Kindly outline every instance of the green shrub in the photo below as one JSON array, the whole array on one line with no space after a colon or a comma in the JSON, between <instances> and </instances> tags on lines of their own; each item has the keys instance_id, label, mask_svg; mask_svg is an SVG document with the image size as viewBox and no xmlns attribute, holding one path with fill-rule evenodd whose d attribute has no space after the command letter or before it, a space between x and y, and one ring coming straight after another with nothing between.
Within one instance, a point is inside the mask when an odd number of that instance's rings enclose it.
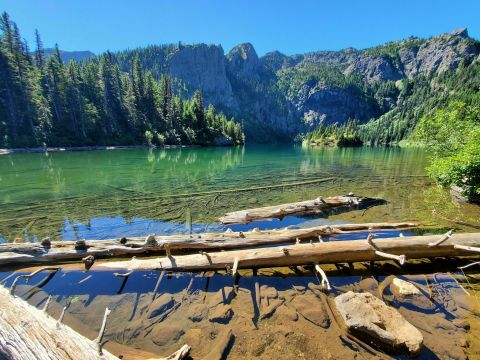
<instances>
[{"instance_id":1,"label":"green shrub","mask_svg":"<svg viewBox=\"0 0 480 360\"><path fill-rule=\"evenodd\" d=\"M469 106L461 102L455 102L450 104L448 108L438 110L432 114L423 117L416 128L414 137L425 145L432 153L432 163L427 169L428 173L444 186L456 185L465 189L465 195L472 196L480 194L480 109L475 106Z\"/></svg>"}]
</instances>

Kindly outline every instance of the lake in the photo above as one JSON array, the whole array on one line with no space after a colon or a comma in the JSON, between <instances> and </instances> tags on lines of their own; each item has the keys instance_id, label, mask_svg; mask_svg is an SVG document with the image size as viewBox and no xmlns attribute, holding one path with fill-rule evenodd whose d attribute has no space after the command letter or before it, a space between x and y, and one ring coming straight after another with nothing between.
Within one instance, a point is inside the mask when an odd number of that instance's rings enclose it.
<instances>
[{"instance_id":1,"label":"lake","mask_svg":"<svg viewBox=\"0 0 480 360\"><path fill-rule=\"evenodd\" d=\"M478 224L480 208L472 205L456 205L451 202L448 192L436 186L424 173L429 160L424 150L413 148L372 147L333 149L303 148L299 146L247 146L228 148L186 148L37 153L22 153L0 156L0 241L12 241L17 238L32 242L48 235L53 239L108 238L123 236L138 236L152 233L163 234L189 231L224 230L217 219L227 211L315 198L319 196L342 195L351 192L361 196L379 197L388 201L385 205L339 214L331 214L327 221L368 222L416 220L443 227L452 225L431 213L435 209L441 216ZM280 221L264 222L254 225L265 228L296 224L306 220L292 217ZM252 226L238 226L233 229L248 229Z\"/></svg>"},{"instance_id":2,"label":"lake","mask_svg":"<svg viewBox=\"0 0 480 360\"><path fill-rule=\"evenodd\" d=\"M234 230L263 229L287 226L307 226L346 222L418 221L433 227L448 228L453 226L446 218L478 225L480 207L466 204L454 205L447 191L436 186L424 173L429 158L422 149L377 147L334 149L304 148L296 146L247 146L230 148L182 148L12 154L0 156L0 237L2 241L36 241L46 236L56 239L103 239L115 237L225 230L217 219L228 211L347 193L384 199L386 204L344 212L330 212L317 216L295 217L230 226ZM480 342L476 335L480 330L478 277L471 273L466 277L457 267L471 260L439 258L434 261L409 261L400 268L394 262L324 265L333 289L325 295L311 266L239 270L239 276L234 277L222 270L193 273L149 271L136 271L127 279L115 277L112 271L85 271L79 264L66 264L56 273L40 273L30 283L21 278L14 293L41 309L51 296L47 312L56 319L66 306L64 322L91 340L97 336L105 308L112 309L105 336L107 349L128 359L146 359L172 353L183 344L192 345L192 359L270 359L327 358L404 359L372 350L346 335L330 310L333 297L349 290L381 293L387 303L399 310L407 320L423 332L425 347L418 359L474 357L480 353ZM400 298L390 285L393 275L414 283L422 292L421 297ZM10 288L18 275L34 269L21 269L16 273L5 267L0 272L0 281ZM335 236L332 240L366 239L367 231ZM375 231L376 237L400 236L398 230ZM465 319L471 327L470 333L458 325Z\"/></svg>"}]
</instances>

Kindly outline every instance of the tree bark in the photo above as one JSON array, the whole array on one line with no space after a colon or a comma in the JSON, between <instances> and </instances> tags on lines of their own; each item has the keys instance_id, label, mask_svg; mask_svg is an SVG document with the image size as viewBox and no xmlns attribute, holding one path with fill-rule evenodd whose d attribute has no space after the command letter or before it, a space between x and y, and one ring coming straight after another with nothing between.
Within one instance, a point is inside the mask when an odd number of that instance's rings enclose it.
<instances>
[{"instance_id":1,"label":"tree bark","mask_svg":"<svg viewBox=\"0 0 480 360\"><path fill-rule=\"evenodd\" d=\"M39 359L78 359L79 355L83 359L119 359L106 350L102 350L102 356L98 352L96 343L84 337L64 324L57 326L57 321L42 311L29 304L20 298L11 296L5 287L0 286L0 303L5 305L0 311L0 353L8 359L34 360Z\"/></svg>"},{"instance_id":2,"label":"tree bark","mask_svg":"<svg viewBox=\"0 0 480 360\"><path fill-rule=\"evenodd\" d=\"M239 268L254 268L332 263L371 261L386 260L379 253L378 249L385 253L400 255L405 255L406 259L425 258L448 256L457 256L474 255L476 252L455 248L454 245L468 246L478 248L480 247L480 233L454 234L450 239L437 246L428 246L433 242L438 241L443 235L414 236L394 238L381 238L374 240L375 249L365 240L336 241L307 244L295 244L283 246L230 251L226 251L149 259L133 259L129 261L107 262L97 264L95 270L106 269L149 270L153 269L191 271L224 269L232 266L237 258Z\"/></svg>"},{"instance_id":3,"label":"tree bark","mask_svg":"<svg viewBox=\"0 0 480 360\"><path fill-rule=\"evenodd\" d=\"M357 231L365 231L377 229L405 229L417 227L419 223L367 223L365 224L352 224L311 227L313 228L270 230L254 230L247 232L234 232L228 230L224 233L208 233L188 235L150 236L146 239L137 237L106 240L86 240L84 244L74 241L63 241L49 242L44 245L40 243L16 243L0 244L0 265L24 263L53 263L74 260L79 260L91 255L97 258L112 257L116 256L164 252L167 247L171 250L212 250L243 248L264 245L292 242L299 240L317 240L319 236L327 236Z\"/></svg>"}]
</instances>

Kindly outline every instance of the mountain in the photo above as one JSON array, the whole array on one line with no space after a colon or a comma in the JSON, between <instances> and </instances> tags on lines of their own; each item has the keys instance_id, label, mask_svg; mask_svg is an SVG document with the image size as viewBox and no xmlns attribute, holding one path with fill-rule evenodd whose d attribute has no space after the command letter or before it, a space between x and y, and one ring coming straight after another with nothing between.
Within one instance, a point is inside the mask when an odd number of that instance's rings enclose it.
<instances>
[{"instance_id":1,"label":"mountain","mask_svg":"<svg viewBox=\"0 0 480 360\"><path fill-rule=\"evenodd\" d=\"M60 50L60 56L63 62L67 64L72 60L79 62L91 59L95 57L95 54L89 51L68 51ZM55 49L51 48L46 48L48 49L44 49L45 55L47 57L51 56L54 53Z\"/></svg>"},{"instance_id":2,"label":"mountain","mask_svg":"<svg viewBox=\"0 0 480 360\"><path fill-rule=\"evenodd\" d=\"M381 118L398 108L405 92L402 88L419 79L428 80L479 60L480 48L479 42L469 37L467 29L460 29L427 39L413 37L362 50L350 48L338 51L321 51L288 56L277 51L258 56L252 44L247 43L238 45L225 55L222 46L201 44L193 45L164 45L120 52L114 54L122 71L130 71L133 58L138 55L144 68L152 71L153 75L158 78L163 74L168 74L176 79L176 91L187 97L192 95L196 88L200 88L204 94L206 103L211 104L228 114L244 121L247 140L262 141L280 137L292 138L299 133L313 130L320 124L343 123L352 118L364 123Z\"/></svg>"}]
</instances>

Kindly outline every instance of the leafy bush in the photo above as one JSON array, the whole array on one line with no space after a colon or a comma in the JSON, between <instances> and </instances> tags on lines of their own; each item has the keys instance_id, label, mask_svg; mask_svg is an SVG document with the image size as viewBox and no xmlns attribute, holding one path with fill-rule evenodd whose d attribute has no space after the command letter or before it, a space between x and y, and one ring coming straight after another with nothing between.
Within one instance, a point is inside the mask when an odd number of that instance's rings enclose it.
<instances>
[{"instance_id":1,"label":"leafy bush","mask_svg":"<svg viewBox=\"0 0 480 360\"><path fill-rule=\"evenodd\" d=\"M438 110L432 114L423 117L416 128L414 137L426 145L432 153L432 164L427 168L428 173L444 186L456 185L465 189L465 195L474 196L480 194L480 108L476 106L469 106L461 102L452 102L448 108Z\"/></svg>"}]
</instances>

